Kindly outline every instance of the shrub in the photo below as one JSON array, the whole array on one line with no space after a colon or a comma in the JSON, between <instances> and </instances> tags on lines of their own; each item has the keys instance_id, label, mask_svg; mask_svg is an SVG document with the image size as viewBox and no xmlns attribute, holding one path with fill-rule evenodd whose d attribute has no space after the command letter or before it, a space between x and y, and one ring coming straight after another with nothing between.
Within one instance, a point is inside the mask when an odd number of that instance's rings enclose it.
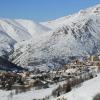
<instances>
[{"instance_id":1,"label":"shrub","mask_svg":"<svg viewBox=\"0 0 100 100\"><path fill-rule=\"evenodd\" d=\"M60 94L62 91L62 86L60 85L59 84L58 88L52 91L52 95L55 97L58 96L56 97L60 96Z\"/></svg>"},{"instance_id":2,"label":"shrub","mask_svg":"<svg viewBox=\"0 0 100 100\"><path fill-rule=\"evenodd\" d=\"M71 86L70 82L67 82L67 83L63 85L63 91L65 91L65 93L72 91L71 90Z\"/></svg>"},{"instance_id":3,"label":"shrub","mask_svg":"<svg viewBox=\"0 0 100 100\"><path fill-rule=\"evenodd\" d=\"M98 94L94 96L93 100L100 100L100 93L98 93Z\"/></svg>"}]
</instances>

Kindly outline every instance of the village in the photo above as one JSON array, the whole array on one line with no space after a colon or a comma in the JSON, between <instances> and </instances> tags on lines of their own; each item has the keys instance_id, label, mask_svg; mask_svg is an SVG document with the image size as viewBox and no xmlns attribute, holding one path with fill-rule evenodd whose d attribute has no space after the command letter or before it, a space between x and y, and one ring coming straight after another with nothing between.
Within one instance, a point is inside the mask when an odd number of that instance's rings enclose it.
<instances>
[{"instance_id":1,"label":"village","mask_svg":"<svg viewBox=\"0 0 100 100\"><path fill-rule=\"evenodd\" d=\"M72 62L67 64L60 68L47 71L48 72L42 71L41 71L38 69L34 71L23 70L19 72L12 72L0 71L0 89L3 90L16 90L16 93L19 93L28 91L32 88L34 88L36 90L48 88L50 87L50 85L56 84L60 82L67 81L63 85L58 87L58 88L53 91L52 95L55 96L59 96L59 95L70 91L72 87L76 86L85 81L93 78L97 76L97 74L100 70L100 61L99 56L91 56L91 57L84 61L81 61L78 59L73 60Z\"/></svg>"}]
</instances>

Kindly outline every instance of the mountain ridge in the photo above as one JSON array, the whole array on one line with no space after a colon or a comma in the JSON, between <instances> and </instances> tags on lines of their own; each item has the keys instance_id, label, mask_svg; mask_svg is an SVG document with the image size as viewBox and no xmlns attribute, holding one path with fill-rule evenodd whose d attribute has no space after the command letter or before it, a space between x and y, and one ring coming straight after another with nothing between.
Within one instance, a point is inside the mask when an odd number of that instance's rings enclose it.
<instances>
[{"instance_id":1,"label":"mountain ridge","mask_svg":"<svg viewBox=\"0 0 100 100\"><path fill-rule=\"evenodd\" d=\"M26 38L27 36L25 35L26 34L30 34L31 37L21 41L17 42L14 46L13 53L9 56L9 60L16 64L20 65L24 67L29 66L48 66L49 63L55 64L58 66L62 65L60 64L66 64L69 59L69 57L74 56L83 56L96 55L94 54L99 55L100 53L100 18L100 4L93 7L89 8L88 8L72 15L63 17L52 21L47 22L37 23L26 20L14 20L21 25L21 29L22 29L25 29L25 33L21 30L25 37ZM18 35L20 33L19 31Z\"/></svg>"}]
</instances>

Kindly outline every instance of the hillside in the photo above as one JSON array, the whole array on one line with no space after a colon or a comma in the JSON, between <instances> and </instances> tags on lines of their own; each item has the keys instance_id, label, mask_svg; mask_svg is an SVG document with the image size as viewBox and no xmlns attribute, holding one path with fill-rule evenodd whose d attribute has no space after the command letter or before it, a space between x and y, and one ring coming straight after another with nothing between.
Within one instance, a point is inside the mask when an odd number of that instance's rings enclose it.
<instances>
[{"instance_id":1,"label":"hillside","mask_svg":"<svg viewBox=\"0 0 100 100\"><path fill-rule=\"evenodd\" d=\"M13 53L14 49L14 45L18 43L22 43L21 42L29 40L37 35L38 32L46 31L49 30L49 29L42 25L38 24L35 22L27 20L20 20L22 19L18 20L2 19L0 19L0 56L6 56L6 57ZM29 27L26 26L29 25Z\"/></svg>"},{"instance_id":2,"label":"hillside","mask_svg":"<svg viewBox=\"0 0 100 100\"><path fill-rule=\"evenodd\" d=\"M5 59L0 57L0 70L11 71L16 71L23 70L23 68L12 63Z\"/></svg>"},{"instance_id":3,"label":"hillside","mask_svg":"<svg viewBox=\"0 0 100 100\"><path fill-rule=\"evenodd\" d=\"M70 92L59 97L60 98L64 97L65 98L68 100L93 100L93 99L96 95L100 93L100 84L99 86L100 82L100 73L96 78L89 80L81 84L81 86L77 88L75 88ZM57 100L56 98L55 100ZM99 100L98 98L97 100Z\"/></svg>"}]
</instances>

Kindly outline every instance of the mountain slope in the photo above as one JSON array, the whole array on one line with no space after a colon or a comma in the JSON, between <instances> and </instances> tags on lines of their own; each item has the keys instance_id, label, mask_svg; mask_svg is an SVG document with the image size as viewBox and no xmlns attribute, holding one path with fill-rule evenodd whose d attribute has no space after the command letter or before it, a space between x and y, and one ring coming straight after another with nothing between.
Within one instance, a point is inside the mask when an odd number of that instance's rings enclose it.
<instances>
[{"instance_id":1,"label":"mountain slope","mask_svg":"<svg viewBox=\"0 0 100 100\"><path fill-rule=\"evenodd\" d=\"M16 20L4 19L0 19L0 56L7 56L12 53L14 49L14 45L17 43L21 43L21 42L29 40L34 37L37 37L35 36L39 33L37 32L41 32L41 35L43 31L44 33L48 30L50 30L44 26L32 21L26 20L28 21L24 20ZM29 26L29 27L26 26L30 25ZM28 30L29 28L30 30L30 31ZM40 31L37 31L38 30Z\"/></svg>"},{"instance_id":2,"label":"mountain slope","mask_svg":"<svg viewBox=\"0 0 100 100\"><path fill-rule=\"evenodd\" d=\"M68 61L68 57L73 56L84 56L96 54L100 54L100 5L97 5L97 6L83 10L73 15L72 15L58 19L53 21L41 23L42 24L52 29L53 30L47 33L49 34L45 34L34 42L34 39L31 40L26 42L20 43L15 46L15 50L12 56L10 57L12 58L14 63L24 66L36 66L45 64L52 63L60 64L65 63Z\"/></svg>"},{"instance_id":3,"label":"mountain slope","mask_svg":"<svg viewBox=\"0 0 100 100\"><path fill-rule=\"evenodd\" d=\"M0 56L6 56L7 57L12 51L13 53L14 48L13 47L13 45L17 42L14 40L8 35L4 32L0 31Z\"/></svg>"},{"instance_id":4,"label":"mountain slope","mask_svg":"<svg viewBox=\"0 0 100 100\"><path fill-rule=\"evenodd\" d=\"M31 37L32 35L34 39L35 35L39 35L38 36L46 32L49 32L51 30L49 28L36 22L29 20L18 19L17 21L16 19L16 22L23 26L31 35Z\"/></svg>"},{"instance_id":5,"label":"mountain slope","mask_svg":"<svg viewBox=\"0 0 100 100\"><path fill-rule=\"evenodd\" d=\"M77 21L80 20L84 18L87 18L92 15L96 16L94 15L99 16L100 14L100 4L97 5L93 7L88 8L84 10L80 10L79 12L72 15L67 16L60 18L59 18L55 20L45 22L41 22L41 24L42 24L53 29L58 28L65 25L73 23L73 24L77 22L79 23L81 23ZM83 21L82 20L82 22L83 22Z\"/></svg>"},{"instance_id":6,"label":"mountain slope","mask_svg":"<svg viewBox=\"0 0 100 100\"><path fill-rule=\"evenodd\" d=\"M98 94L100 93L100 84L99 86L100 82L100 74L98 74L98 76L92 79L87 81L82 84L81 85L81 86L77 88L73 88L72 91L61 96L54 100L58 100L58 98L66 98L68 100L95 100L93 98ZM96 99L99 100L99 98ZM98 89L97 87L98 85Z\"/></svg>"},{"instance_id":7,"label":"mountain slope","mask_svg":"<svg viewBox=\"0 0 100 100\"><path fill-rule=\"evenodd\" d=\"M0 58L0 70L13 71L14 71L17 70L15 71L23 70L23 68L12 63L5 59L1 57Z\"/></svg>"},{"instance_id":8,"label":"mountain slope","mask_svg":"<svg viewBox=\"0 0 100 100\"><path fill-rule=\"evenodd\" d=\"M31 36L28 32L27 32L25 28L24 28L18 23L13 20L5 19L0 19L0 30L4 32L8 35L13 39L18 42L21 41L26 40L32 37Z\"/></svg>"}]
</instances>

